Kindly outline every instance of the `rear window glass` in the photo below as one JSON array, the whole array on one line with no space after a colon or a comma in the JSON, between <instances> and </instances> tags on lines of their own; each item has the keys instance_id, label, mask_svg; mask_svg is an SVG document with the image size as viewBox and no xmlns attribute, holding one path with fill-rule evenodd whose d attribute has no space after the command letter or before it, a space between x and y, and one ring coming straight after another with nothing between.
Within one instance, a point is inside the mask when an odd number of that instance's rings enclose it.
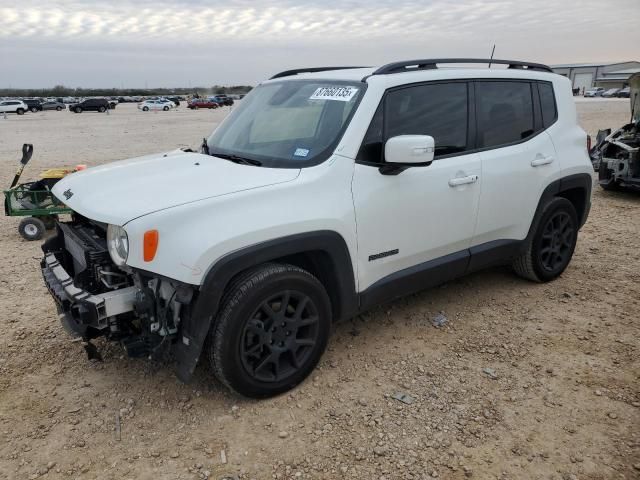
<instances>
[{"instance_id":1,"label":"rear window glass","mask_svg":"<svg viewBox=\"0 0 640 480\"><path fill-rule=\"evenodd\" d=\"M553 88L550 83L540 83L538 84L544 129L547 128L554 123L557 117L557 112Z\"/></svg>"},{"instance_id":2,"label":"rear window glass","mask_svg":"<svg viewBox=\"0 0 640 480\"><path fill-rule=\"evenodd\" d=\"M477 121L479 133L478 142L480 148L496 147L521 141L534 134L534 122L531 86L529 82L476 82Z\"/></svg>"}]
</instances>

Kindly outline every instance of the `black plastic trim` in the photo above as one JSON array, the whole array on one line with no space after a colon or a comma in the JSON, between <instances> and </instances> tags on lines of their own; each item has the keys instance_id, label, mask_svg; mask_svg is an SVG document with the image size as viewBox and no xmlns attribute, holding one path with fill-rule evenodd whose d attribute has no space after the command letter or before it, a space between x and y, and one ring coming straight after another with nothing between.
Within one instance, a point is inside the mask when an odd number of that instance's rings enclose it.
<instances>
[{"instance_id":1,"label":"black plastic trim","mask_svg":"<svg viewBox=\"0 0 640 480\"><path fill-rule=\"evenodd\" d=\"M321 251L328 254L337 284L336 292L338 298L337 305L333 305L335 314L334 321L353 316L359 308L351 256L344 238L335 231L316 231L293 235L264 242L238 250L222 258L209 270L199 291L192 315L183 321L180 335L175 351L178 364L178 378L188 382L195 369L212 322L216 314L225 289L233 277L247 269L279 258L312 251Z\"/></svg>"},{"instance_id":2,"label":"black plastic trim","mask_svg":"<svg viewBox=\"0 0 640 480\"><path fill-rule=\"evenodd\" d=\"M469 249L461 251L422 263L391 274L379 280L365 290L360 295L360 310L364 311L378 304L387 302L397 298L429 288L463 275L467 270L470 255Z\"/></svg>"},{"instance_id":3,"label":"black plastic trim","mask_svg":"<svg viewBox=\"0 0 640 480\"><path fill-rule=\"evenodd\" d=\"M591 195L593 179L590 174L584 173L571 175L558 179L547 186L543 192L539 201L536 211L536 216L546 203L554 197L560 195L564 192L575 189L580 189L584 191L584 203L585 207L579 222L580 229L585 224L589 214L591 206ZM532 222L527 238L534 234L533 230L534 226Z\"/></svg>"},{"instance_id":4,"label":"black plastic trim","mask_svg":"<svg viewBox=\"0 0 640 480\"><path fill-rule=\"evenodd\" d=\"M474 246L469 249L470 253L470 260L467 273L469 273L493 266L508 264L513 259L521 253L523 248L524 242L520 240L501 239Z\"/></svg>"},{"instance_id":5,"label":"black plastic trim","mask_svg":"<svg viewBox=\"0 0 640 480\"><path fill-rule=\"evenodd\" d=\"M302 73L313 73L327 71L334 71L338 70L355 69L370 68L372 67L360 66L336 66L332 67L316 67L296 69L289 70L278 73L269 78L270 80L280 78L292 76Z\"/></svg>"},{"instance_id":6,"label":"black plastic trim","mask_svg":"<svg viewBox=\"0 0 640 480\"><path fill-rule=\"evenodd\" d=\"M552 73L554 71L548 66L543 64L511 60L475 58L439 58L434 59L424 59L401 61L387 64L380 67L371 74L374 75L393 74L428 69L438 69L437 64L478 64L487 63L488 65L497 64L508 65L508 69L522 69Z\"/></svg>"}]
</instances>

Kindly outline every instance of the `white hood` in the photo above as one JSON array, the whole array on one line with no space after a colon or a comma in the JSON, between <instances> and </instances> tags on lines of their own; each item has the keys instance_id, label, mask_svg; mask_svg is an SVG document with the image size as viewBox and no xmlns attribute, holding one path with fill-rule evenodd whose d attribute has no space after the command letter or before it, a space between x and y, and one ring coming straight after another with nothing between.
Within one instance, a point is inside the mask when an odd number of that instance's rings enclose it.
<instances>
[{"instance_id":1,"label":"white hood","mask_svg":"<svg viewBox=\"0 0 640 480\"><path fill-rule=\"evenodd\" d=\"M295 180L299 173L300 169L277 169L243 165L215 157L198 153L189 153L178 150L169 153L146 156L112 163L71 174L58 182L52 190L55 196L76 212L92 220L121 226L138 217L157 211L200 200Z\"/></svg>"}]
</instances>

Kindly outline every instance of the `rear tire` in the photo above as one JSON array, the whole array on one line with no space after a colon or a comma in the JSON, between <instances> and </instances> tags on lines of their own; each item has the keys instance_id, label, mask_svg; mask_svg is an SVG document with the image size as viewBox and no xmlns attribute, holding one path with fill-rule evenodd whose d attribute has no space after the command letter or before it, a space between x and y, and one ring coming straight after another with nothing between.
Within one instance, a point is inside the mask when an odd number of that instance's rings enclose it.
<instances>
[{"instance_id":1,"label":"rear tire","mask_svg":"<svg viewBox=\"0 0 640 480\"><path fill-rule=\"evenodd\" d=\"M562 274L570 262L576 245L579 225L575 208L569 200L559 197L555 197L546 204L534 219L533 234L527 241L525 252L513 261L512 266L518 276L536 282L548 282Z\"/></svg>"},{"instance_id":2,"label":"rear tire","mask_svg":"<svg viewBox=\"0 0 640 480\"><path fill-rule=\"evenodd\" d=\"M26 240L30 241L39 240L43 237L46 230L45 224L40 219L33 217L27 217L22 219L19 225L18 230L21 236Z\"/></svg>"},{"instance_id":3,"label":"rear tire","mask_svg":"<svg viewBox=\"0 0 640 480\"><path fill-rule=\"evenodd\" d=\"M74 109L75 113L81 113L83 111L81 107L77 107Z\"/></svg>"},{"instance_id":4,"label":"rear tire","mask_svg":"<svg viewBox=\"0 0 640 480\"><path fill-rule=\"evenodd\" d=\"M217 378L230 389L246 397L257 398L271 397L289 390L305 379L316 366L327 345L331 324L331 304L323 285L310 273L295 266L271 263L259 266L239 275L227 289L214 325L209 333L207 353L212 369Z\"/></svg>"},{"instance_id":5,"label":"rear tire","mask_svg":"<svg viewBox=\"0 0 640 480\"><path fill-rule=\"evenodd\" d=\"M35 113L39 110L35 107L33 107L29 110L33 113Z\"/></svg>"}]
</instances>

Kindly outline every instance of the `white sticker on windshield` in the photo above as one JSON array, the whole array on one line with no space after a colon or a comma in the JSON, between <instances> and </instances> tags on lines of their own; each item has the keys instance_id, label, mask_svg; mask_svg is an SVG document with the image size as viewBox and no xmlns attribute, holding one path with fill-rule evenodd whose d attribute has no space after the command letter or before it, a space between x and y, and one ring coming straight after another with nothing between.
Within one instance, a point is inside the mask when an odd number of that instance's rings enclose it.
<instances>
[{"instance_id":1,"label":"white sticker on windshield","mask_svg":"<svg viewBox=\"0 0 640 480\"><path fill-rule=\"evenodd\" d=\"M331 87L321 87L316 90L309 99L312 100L331 100L349 102L359 89L354 87L346 86L333 86Z\"/></svg>"},{"instance_id":2,"label":"white sticker on windshield","mask_svg":"<svg viewBox=\"0 0 640 480\"><path fill-rule=\"evenodd\" d=\"M301 148L297 148L294 153L294 156L303 157L307 157L309 153L309 149Z\"/></svg>"}]
</instances>

